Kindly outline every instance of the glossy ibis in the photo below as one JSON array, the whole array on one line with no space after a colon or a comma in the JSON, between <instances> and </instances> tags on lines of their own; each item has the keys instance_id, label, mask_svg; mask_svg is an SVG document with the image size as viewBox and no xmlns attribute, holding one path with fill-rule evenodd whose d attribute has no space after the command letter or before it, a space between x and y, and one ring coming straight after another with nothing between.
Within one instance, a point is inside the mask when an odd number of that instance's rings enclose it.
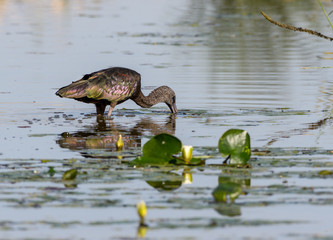
<instances>
[{"instance_id":1,"label":"glossy ibis","mask_svg":"<svg viewBox=\"0 0 333 240\"><path fill-rule=\"evenodd\" d=\"M144 108L148 108L158 103L163 102L169 107L172 113L177 113L176 100L175 92L167 86L162 86L155 89L147 96L144 95L141 90L141 78L140 74L133 70L119 67L112 67L84 75L82 79L71 83L70 85L60 88L56 93L59 97L72 98L78 101L95 104L97 113L97 115L104 115L104 112L107 105L111 105L107 116L110 117L115 106L129 99L133 100L135 103Z\"/></svg>"}]
</instances>

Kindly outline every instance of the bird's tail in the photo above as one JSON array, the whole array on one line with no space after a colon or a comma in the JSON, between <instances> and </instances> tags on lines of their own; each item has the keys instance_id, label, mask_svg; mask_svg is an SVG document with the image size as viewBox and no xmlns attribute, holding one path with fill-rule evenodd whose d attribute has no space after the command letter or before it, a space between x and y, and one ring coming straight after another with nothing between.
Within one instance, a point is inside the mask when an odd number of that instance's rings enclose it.
<instances>
[{"instance_id":1,"label":"bird's tail","mask_svg":"<svg viewBox=\"0 0 333 240\"><path fill-rule=\"evenodd\" d=\"M85 97L87 96L86 91L87 85L88 87L88 82L85 80L81 80L74 82L67 86L60 88L56 93L57 96L68 98L80 98Z\"/></svg>"}]
</instances>

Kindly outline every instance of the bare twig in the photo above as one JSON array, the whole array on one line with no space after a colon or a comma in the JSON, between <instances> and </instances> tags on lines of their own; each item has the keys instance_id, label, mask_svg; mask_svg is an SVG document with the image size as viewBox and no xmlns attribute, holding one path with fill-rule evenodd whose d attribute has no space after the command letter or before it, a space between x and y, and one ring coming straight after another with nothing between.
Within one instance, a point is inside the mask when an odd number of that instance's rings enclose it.
<instances>
[{"instance_id":1,"label":"bare twig","mask_svg":"<svg viewBox=\"0 0 333 240\"><path fill-rule=\"evenodd\" d=\"M294 31L305 32L328 40L333 41L333 38L331 37L329 37L318 32L308 29L285 24L284 23L280 23L270 18L268 15L261 11L261 14L270 22L282 28L283 28Z\"/></svg>"}]
</instances>

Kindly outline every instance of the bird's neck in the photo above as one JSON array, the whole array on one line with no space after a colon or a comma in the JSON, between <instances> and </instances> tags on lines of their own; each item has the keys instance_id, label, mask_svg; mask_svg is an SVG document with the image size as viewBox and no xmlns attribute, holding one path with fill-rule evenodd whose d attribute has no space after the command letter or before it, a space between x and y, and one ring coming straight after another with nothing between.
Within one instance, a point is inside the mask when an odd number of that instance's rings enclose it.
<instances>
[{"instance_id":1,"label":"bird's neck","mask_svg":"<svg viewBox=\"0 0 333 240\"><path fill-rule=\"evenodd\" d=\"M139 93L133 99L134 102L140 106L144 108L149 108L158 103L163 102L163 94L161 91L160 87L155 89L147 96L144 95L140 89Z\"/></svg>"}]
</instances>

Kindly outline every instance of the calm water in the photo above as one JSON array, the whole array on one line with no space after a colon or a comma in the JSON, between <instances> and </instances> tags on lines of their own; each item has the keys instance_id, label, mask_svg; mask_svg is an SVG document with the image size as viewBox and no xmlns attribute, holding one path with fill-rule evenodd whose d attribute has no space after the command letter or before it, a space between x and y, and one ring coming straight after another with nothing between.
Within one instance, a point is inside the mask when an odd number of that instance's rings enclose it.
<instances>
[{"instance_id":1,"label":"calm water","mask_svg":"<svg viewBox=\"0 0 333 240\"><path fill-rule=\"evenodd\" d=\"M247 238L252 239L307 239L333 237L330 215L333 199L332 176L320 177L317 173L321 170L332 170L332 112L333 68L333 61L331 42L308 35L281 29L269 23L261 16L260 11L264 11L278 21L309 28L330 35L332 32L316 1L305 0L285 1L233 1L229 0L211 1L94 0L52 1L0 1L1 77L0 100L0 211L0 239L119 239L136 238L138 221L134 204L143 198L148 206L148 229L145 237L151 239L205 239ZM119 133L125 138L124 160L131 160L140 153L140 147L153 135L163 132L174 134L185 144L195 146L196 154L213 156L210 164L223 161L215 150L220 135L230 128L241 128L250 132L253 150L252 169L246 172L226 173L224 168L189 169L193 177L192 184L182 184L185 169L132 169L118 160L113 145ZM145 94L160 85L167 85L176 90L179 113L175 119L171 118L165 105L158 105L151 109L141 109L130 101L116 107L112 121L96 123L95 106L56 97L55 90L88 73L111 66L123 66L140 71ZM243 188L247 195L241 195L232 206L238 214L230 216L215 203L211 193L218 184L218 176L229 175L252 182ZM62 173L71 168L77 168L80 172L77 188L66 188L61 180ZM157 179L181 183L173 192L157 189L148 184ZM326 1L325 8L329 11L333 9L333 3ZM49 166L56 170L54 177L48 174Z\"/></svg>"}]
</instances>

